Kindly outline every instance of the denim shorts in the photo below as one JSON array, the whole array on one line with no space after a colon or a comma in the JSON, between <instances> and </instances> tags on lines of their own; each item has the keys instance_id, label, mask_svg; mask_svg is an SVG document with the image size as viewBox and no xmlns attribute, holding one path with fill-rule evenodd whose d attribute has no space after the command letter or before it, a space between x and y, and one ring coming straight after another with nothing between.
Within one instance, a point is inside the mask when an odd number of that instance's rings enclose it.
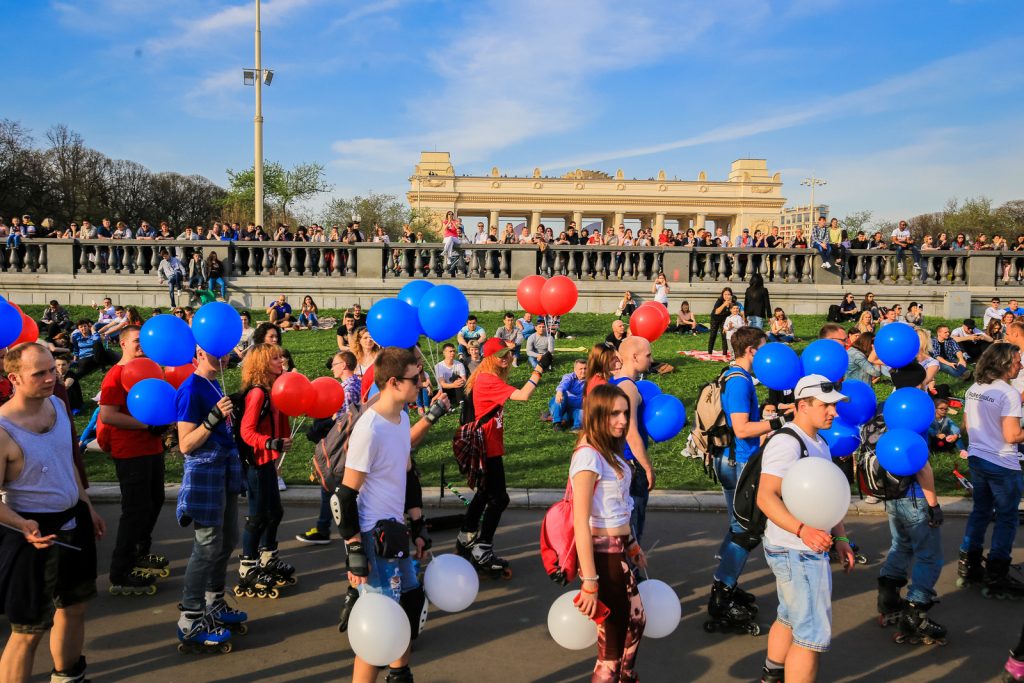
<instances>
[{"instance_id":1,"label":"denim shorts","mask_svg":"<svg viewBox=\"0 0 1024 683\"><path fill-rule=\"evenodd\" d=\"M411 557L388 559L379 558L376 553L374 536L369 532L362 532L361 537L369 564L369 571L368 582L370 586L397 601L401 594L415 589L420 586L414 561Z\"/></svg>"},{"instance_id":2,"label":"denim shorts","mask_svg":"<svg viewBox=\"0 0 1024 683\"><path fill-rule=\"evenodd\" d=\"M831 603L832 576L827 553L797 550L765 544L764 548L767 561L776 577L779 602L777 620L792 630L793 642L803 648L817 652L827 652L830 646L832 613Z\"/></svg>"}]
</instances>

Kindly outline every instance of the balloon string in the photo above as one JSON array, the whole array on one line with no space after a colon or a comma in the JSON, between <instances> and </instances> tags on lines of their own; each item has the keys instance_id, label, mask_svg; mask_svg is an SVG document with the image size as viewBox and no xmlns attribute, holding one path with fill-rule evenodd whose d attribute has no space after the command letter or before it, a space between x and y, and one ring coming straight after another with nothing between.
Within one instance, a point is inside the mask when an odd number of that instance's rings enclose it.
<instances>
[{"instance_id":1,"label":"balloon string","mask_svg":"<svg viewBox=\"0 0 1024 683\"><path fill-rule=\"evenodd\" d=\"M293 424L290 436L290 438L294 439L295 435L301 427L305 420L307 416L303 415Z\"/></svg>"},{"instance_id":2,"label":"balloon string","mask_svg":"<svg viewBox=\"0 0 1024 683\"><path fill-rule=\"evenodd\" d=\"M645 557L649 559L650 555L654 550L659 543L660 543L660 539L657 539L648 549L645 553ZM645 579L649 580L649 575L646 567L642 569Z\"/></svg>"}]
</instances>

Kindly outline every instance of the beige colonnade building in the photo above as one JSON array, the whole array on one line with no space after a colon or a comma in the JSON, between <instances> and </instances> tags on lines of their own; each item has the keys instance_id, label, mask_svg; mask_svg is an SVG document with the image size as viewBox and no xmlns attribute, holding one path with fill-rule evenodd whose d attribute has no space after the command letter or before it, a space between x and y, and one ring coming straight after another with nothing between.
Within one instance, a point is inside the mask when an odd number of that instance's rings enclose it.
<instances>
[{"instance_id":1,"label":"beige colonnade building","mask_svg":"<svg viewBox=\"0 0 1024 683\"><path fill-rule=\"evenodd\" d=\"M782 182L779 173L770 174L764 159L741 159L733 162L728 178L721 181L709 180L703 170L695 180L668 180L663 170L654 178L642 180L624 178L620 168L613 177L603 172L577 169L560 177L545 177L537 167L531 177L507 177L495 166L489 176L457 176L448 152L423 152L411 178L407 198L412 208L427 214L439 222L448 210L462 216L478 216L485 219L487 227L498 226L511 219L527 221L532 232L546 220L574 221L578 229L599 220L604 226L618 226L628 219L638 219L642 227L652 227L655 237L668 222L683 228L723 227L733 239L745 228L767 231L777 223L785 200L781 194Z\"/></svg>"}]
</instances>

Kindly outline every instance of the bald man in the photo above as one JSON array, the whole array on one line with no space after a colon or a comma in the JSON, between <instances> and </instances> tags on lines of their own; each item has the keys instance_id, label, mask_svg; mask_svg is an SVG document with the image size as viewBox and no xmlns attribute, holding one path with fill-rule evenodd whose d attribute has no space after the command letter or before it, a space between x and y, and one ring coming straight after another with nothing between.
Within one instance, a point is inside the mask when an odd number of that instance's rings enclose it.
<instances>
[{"instance_id":1,"label":"bald man","mask_svg":"<svg viewBox=\"0 0 1024 683\"><path fill-rule=\"evenodd\" d=\"M653 362L650 343L647 339L637 336L629 336L622 340L617 352L622 366L608 382L619 387L626 393L629 400L631 416L624 455L632 470L632 478L630 494L634 502L631 523L636 540L640 540L644 531L646 507L650 490L655 486L655 476L652 464L647 453L648 436L642 420L643 400L636 383L644 372L649 371Z\"/></svg>"}]
</instances>

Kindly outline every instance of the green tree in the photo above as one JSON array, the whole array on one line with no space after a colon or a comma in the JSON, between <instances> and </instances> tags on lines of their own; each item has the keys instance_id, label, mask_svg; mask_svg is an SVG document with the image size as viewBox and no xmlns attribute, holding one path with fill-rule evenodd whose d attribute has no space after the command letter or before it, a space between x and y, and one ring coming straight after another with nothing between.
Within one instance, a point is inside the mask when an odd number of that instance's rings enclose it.
<instances>
[{"instance_id":1,"label":"green tree","mask_svg":"<svg viewBox=\"0 0 1024 683\"><path fill-rule=\"evenodd\" d=\"M327 205L323 213L322 223L328 226L343 226L350 221L359 220L364 233L370 239L374 225L380 225L392 239L397 239L402 233L402 226L408 222L414 231L425 222L423 218L415 215L405 203L394 195L370 192L365 196L357 196L350 198L333 198Z\"/></svg>"},{"instance_id":2,"label":"green tree","mask_svg":"<svg viewBox=\"0 0 1024 683\"><path fill-rule=\"evenodd\" d=\"M991 199L983 196L965 199L962 203L955 198L949 199L943 212L943 226L946 231L952 233L963 232L973 237L981 233L990 233L999 228L999 219L993 209Z\"/></svg>"},{"instance_id":3,"label":"green tree","mask_svg":"<svg viewBox=\"0 0 1024 683\"><path fill-rule=\"evenodd\" d=\"M852 239L858 232L867 228L867 225L872 218L873 212L869 210L864 210L851 213L840 220L840 224L847 230L848 236Z\"/></svg>"},{"instance_id":4,"label":"green tree","mask_svg":"<svg viewBox=\"0 0 1024 683\"><path fill-rule=\"evenodd\" d=\"M299 163L291 169L285 169L279 162L265 161L264 166L264 208L274 207L286 218L288 214L288 207L294 203L309 199L318 194L328 192L334 187L327 183L324 177L324 166L317 163ZM240 171L227 169L230 189L224 203L229 206L252 206L255 200L255 168L251 167Z\"/></svg>"}]
</instances>

